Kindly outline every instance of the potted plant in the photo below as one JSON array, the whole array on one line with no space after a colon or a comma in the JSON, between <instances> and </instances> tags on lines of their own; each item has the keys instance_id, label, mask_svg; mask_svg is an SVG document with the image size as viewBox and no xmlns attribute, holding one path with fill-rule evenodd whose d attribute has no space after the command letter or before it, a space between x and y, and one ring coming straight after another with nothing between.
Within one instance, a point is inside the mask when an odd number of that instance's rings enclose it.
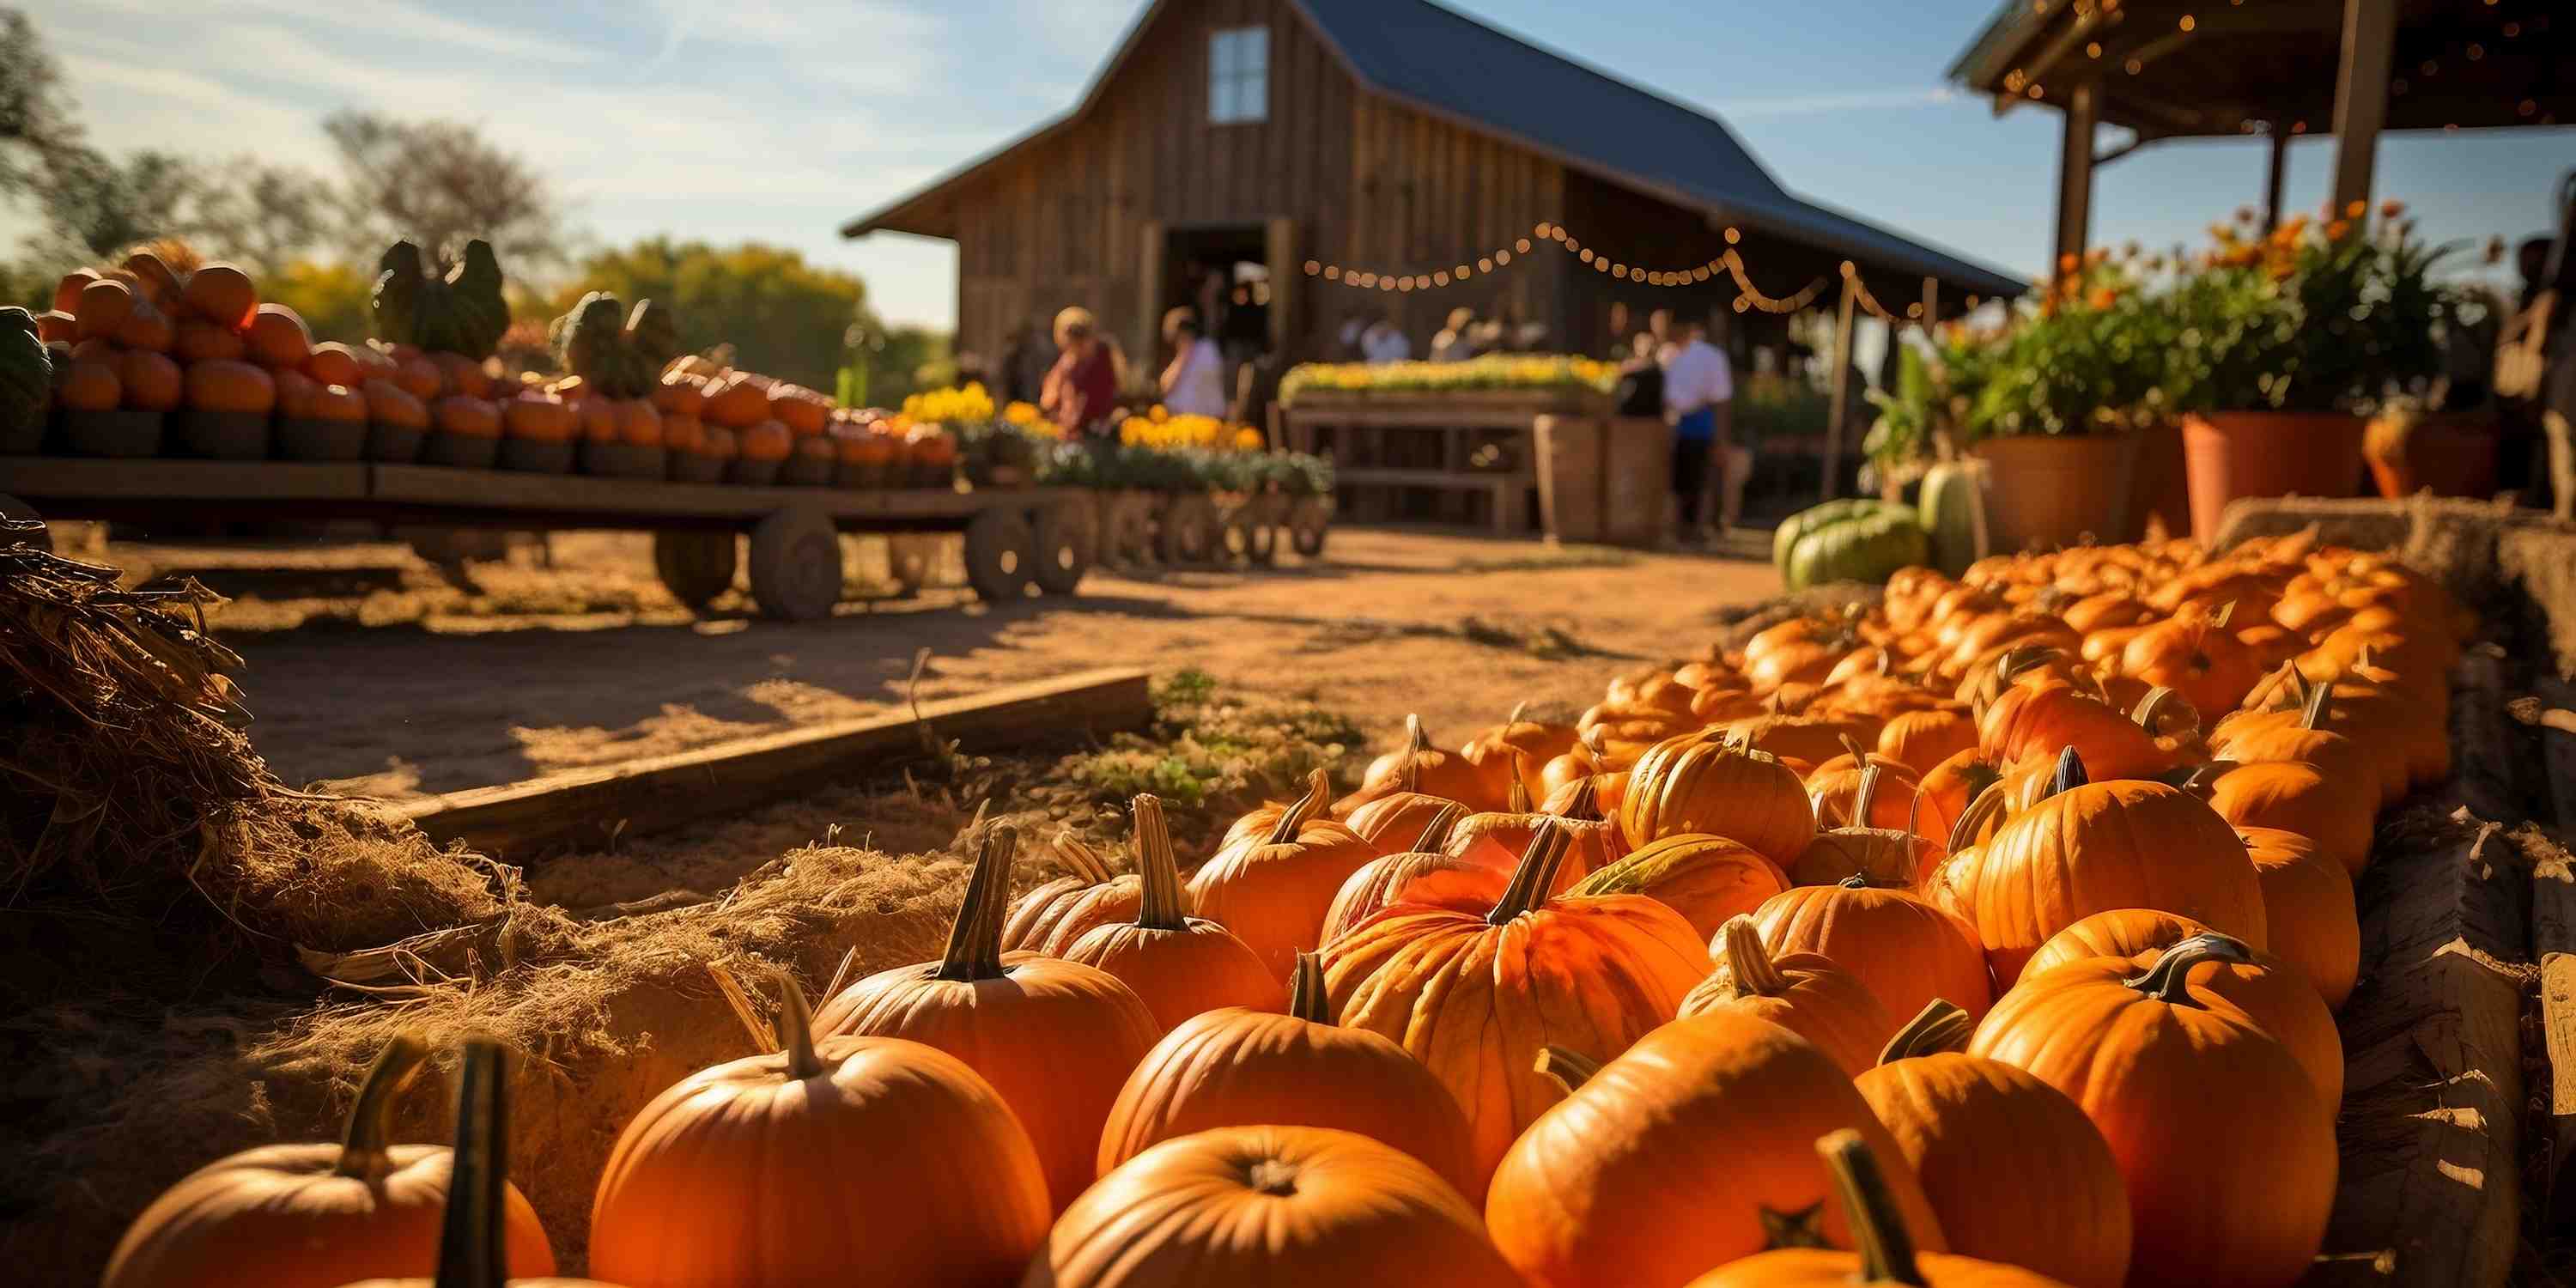
<instances>
[{"instance_id":1,"label":"potted plant","mask_svg":"<svg viewBox=\"0 0 2576 1288\"><path fill-rule=\"evenodd\" d=\"M1999 551L2071 543L2087 535L2109 540L2133 539L2142 525L2142 510L2133 499L2142 433L2170 419L2163 354L2171 323L2137 272L2134 254L2116 257L2099 250L2085 261L2065 263L2063 273L2001 333L1948 332L1939 355L1951 433L1988 471L1986 502L1989 538Z\"/></svg>"},{"instance_id":2,"label":"potted plant","mask_svg":"<svg viewBox=\"0 0 2576 1288\"><path fill-rule=\"evenodd\" d=\"M2179 327L2170 355L2172 387L2185 408L2184 439L2194 525L2204 535L2214 533L2226 505L2237 498L2288 495L2353 496L2363 476L2364 415L2390 396L2431 382L2442 370L2441 332L2451 313L2450 293L2429 279L2450 248L2430 248L2415 239L2398 203L2387 203L2374 226L2366 203L2356 202L2320 221L2296 216L2267 234L2224 224L2214 230L2217 243L2171 291L2171 312Z\"/></svg>"}]
</instances>

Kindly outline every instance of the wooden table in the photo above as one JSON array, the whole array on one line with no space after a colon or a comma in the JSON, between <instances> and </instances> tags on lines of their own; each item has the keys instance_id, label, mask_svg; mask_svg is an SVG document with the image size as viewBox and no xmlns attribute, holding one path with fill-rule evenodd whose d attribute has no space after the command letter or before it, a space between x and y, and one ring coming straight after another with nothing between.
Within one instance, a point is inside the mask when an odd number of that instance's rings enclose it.
<instances>
[{"instance_id":1,"label":"wooden table","mask_svg":"<svg viewBox=\"0 0 2576 1288\"><path fill-rule=\"evenodd\" d=\"M1273 439L1296 450L1334 458L1338 510L1369 522L1428 517L1445 521L1481 516L1499 536L1520 536L1532 530L1532 493L1538 479L1534 423L1542 415L1600 415L1607 400L1589 393L1464 391L1460 392L1363 395L1313 391L1273 410ZM1402 505L1407 493L1425 491L1439 495L1427 517Z\"/></svg>"}]
</instances>

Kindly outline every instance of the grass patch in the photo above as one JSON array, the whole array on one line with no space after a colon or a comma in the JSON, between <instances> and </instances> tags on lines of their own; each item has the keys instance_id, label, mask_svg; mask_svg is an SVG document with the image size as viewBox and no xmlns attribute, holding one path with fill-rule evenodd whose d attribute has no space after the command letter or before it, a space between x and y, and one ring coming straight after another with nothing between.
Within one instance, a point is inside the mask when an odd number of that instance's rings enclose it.
<instances>
[{"instance_id":1,"label":"grass patch","mask_svg":"<svg viewBox=\"0 0 2576 1288\"><path fill-rule=\"evenodd\" d=\"M1279 795L1319 767L1336 768L1362 744L1362 732L1346 718L1306 701L1223 694L1213 677L1197 670L1182 670L1155 685L1156 719L1145 732L1118 735L1105 748L1068 757L1061 767L1066 778L1091 793L1100 805L1118 806L1140 792L1151 792L1184 809L1236 810L1267 796Z\"/></svg>"}]
</instances>

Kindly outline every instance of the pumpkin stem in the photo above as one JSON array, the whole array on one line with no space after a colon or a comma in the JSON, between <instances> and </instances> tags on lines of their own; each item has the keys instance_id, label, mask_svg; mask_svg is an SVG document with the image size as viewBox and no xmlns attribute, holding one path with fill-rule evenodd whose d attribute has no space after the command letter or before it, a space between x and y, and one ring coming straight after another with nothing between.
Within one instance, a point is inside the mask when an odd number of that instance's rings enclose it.
<instances>
[{"instance_id":1,"label":"pumpkin stem","mask_svg":"<svg viewBox=\"0 0 2576 1288\"><path fill-rule=\"evenodd\" d=\"M1559 1084L1569 1094L1578 1090L1602 1069L1602 1062L1566 1048L1551 1045L1543 1047L1534 1065L1535 1071Z\"/></svg>"},{"instance_id":2,"label":"pumpkin stem","mask_svg":"<svg viewBox=\"0 0 2576 1288\"><path fill-rule=\"evenodd\" d=\"M1113 879L1113 875L1097 851L1079 838L1069 829L1063 829L1051 841L1050 848L1055 857L1079 879L1087 884L1103 884Z\"/></svg>"},{"instance_id":3,"label":"pumpkin stem","mask_svg":"<svg viewBox=\"0 0 2576 1288\"><path fill-rule=\"evenodd\" d=\"M2219 630L2226 630L2236 610L2238 601L2229 600L2208 617L2208 625Z\"/></svg>"},{"instance_id":4,"label":"pumpkin stem","mask_svg":"<svg viewBox=\"0 0 2576 1288\"><path fill-rule=\"evenodd\" d=\"M1722 925L1720 933L1725 963L1731 969L1737 996L1778 997L1787 991L1788 981L1771 958L1752 916L1739 914Z\"/></svg>"},{"instance_id":5,"label":"pumpkin stem","mask_svg":"<svg viewBox=\"0 0 2576 1288\"><path fill-rule=\"evenodd\" d=\"M2191 717L2190 728L2184 732L2197 731L2200 715L2176 690L2160 685L2148 692L2131 712L2131 719L2152 736L2159 735L2165 716L2187 714Z\"/></svg>"},{"instance_id":6,"label":"pumpkin stem","mask_svg":"<svg viewBox=\"0 0 2576 1288\"><path fill-rule=\"evenodd\" d=\"M388 1142L389 1113L396 1091L427 1054L426 1045L408 1034L397 1034L387 1042L366 1074L346 1120L343 1139L333 1174L374 1183L389 1171Z\"/></svg>"},{"instance_id":7,"label":"pumpkin stem","mask_svg":"<svg viewBox=\"0 0 2576 1288\"><path fill-rule=\"evenodd\" d=\"M1187 916L1170 837L1159 799L1151 794L1139 794L1133 801L1134 829L1142 896L1135 925L1144 929L1175 931L1185 929Z\"/></svg>"},{"instance_id":8,"label":"pumpkin stem","mask_svg":"<svg viewBox=\"0 0 2576 1288\"><path fill-rule=\"evenodd\" d=\"M1486 919L1489 925L1501 926L1547 902L1553 877L1568 847L1568 836L1554 817L1542 817L1528 849L1515 869L1509 885Z\"/></svg>"},{"instance_id":9,"label":"pumpkin stem","mask_svg":"<svg viewBox=\"0 0 2576 1288\"><path fill-rule=\"evenodd\" d=\"M1522 771L1526 757L1515 748L1512 752L1513 772L1507 790L1507 811L1516 814L1526 814L1534 811Z\"/></svg>"},{"instance_id":10,"label":"pumpkin stem","mask_svg":"<svg viewBox=\"0 0 2576 1288\"><path fill-rule=\"evenodd\" d=\"M1414 848L1417 853L1435 854L1444 853L1456 826L1466 816L1463 806L1456 802L1445 802L1425 827Z\"/></svg>"},{"instance_id":11,"label":"pumpkin stem","mask_svg":"<svg viewBox=\"0 0 2576 1288\"><path fill-rule=\"evenodd\" d=\"M2310 686L2301 705L2299 724L2300 728L2311 731L2323 729L2330 712L2330 703L2333 687L2331 683L2317 683Z\"/></svg>"},{"instance_id":12,"label":"pumpkin stem","mask_svg":"<svg viewBox=\"0 0 2576 1288\"><path fill-rule=\"evenodd\" d=\"M1293 842L1306 822L1324 808L1329 796L1329 776L1320 766L1309 775L1308 790L1285 810L1269 834L1266 843L1276 845Z\"/></svg>"},{"instance_id":13,"label":"pumpkin stem","mask_svg":"<svg viewBox=\"0 0 2576 1288\"><path fill-rule=\"evenodd\" d=\"M1864 760L1846 823L1849 828L1866 829L1871 826L1870 819L1875 796L1882 778L1884 766Z\"/></svg>"},{"instance_id":14,"label":"pumpkin stem","mask_svg":"<svg viewBox=\"0 0 2576 1288\"><path fill-rule=\"evenodd\" d=\"M1856 766L1868 765L1870 759L1869 754L1848 732L1838 732L1836 736L1840 744L1853 759Z\"/></svg>"},{"instance_id":15,"label":"pumpkin stem","mask_svg":"<svg viewBox=\"0 0 2576 1288\"><path fill-rule=\"evenodd\" d=\"M1325 977L1318 952L1306 951L1297 954L1291 979L1288 1014L1314 1024L1329 1025L1333 1023Z\"/></svg>"},{"instance_id":16,"label":"pumpkin stem","mask_svg":"<svg viewBox=\"0 0 2576 1288\"><path fill-rule=\"evenodd\" d=\"M1590 822L1601 821L1602 815L1599 805L1599 794L1596 776L1586 775L1579 783L1567 803L1564 815L1568 820Z\"/></svg>"},{"instance_id":17,"label":"pumpkin stem","mask_svg":"<svg viewBox=\"0 0 2576 1288\"><path fill-rule=\"evenodd\" d=\"M1880 1053L1878 1063L1883 1065L1939 1053L1964 1051L1976 1024L1961 1007L1936 997L1893 1036Z\"/></svg>"},{"instance_id":18,"label":"pumpkin stem","mask_svg":"<svg viewBox=\"0 0 2576 1288\"><path fill-rule=\"evenodd\" d=\"M1508 737L1513 728L1523 721L1523 717L1529 704L1528 700L1524 699L1515 703L1507 717L1504 727L1504 736Z\"/></svg>"},{"instance_id":19,"label":"pumpkin stem","mask_svg":"<svg viewBox=\"0 0 2576 1288\"><path fill-rule=\"evenodd\" d=\"M1915 1248L1889 1186L1871 1150L1857 1132L1842 1128L1818 1140L1816 1147L1834 1181L1861 1260L1855 1280L1871 1284L1895 1284L1926 1288L1929 1283L1916 1263Z\"/></svg>"},{"instance_id":20,"label":"pumpkin stem","mask_svg":"<svg viewBox=\"0 0 2576 1288\"><path fill-rule=\"evenodd\" d=\"M507 1097L504 1047L490 1038L476 1037L464 1041L458 1081L456 1134L434 1288L504 1288L507 1273L504 1231L507 1185Z\"/></svg>"},{"instance_id":21,"label":"pumpkin stem","mask_svg":"<svg viewBox=\"0 0 2576 1288\"><path fill-rule=\"evenodd\" d=\"M2218 961L2236 964L2253 964L2255 960L2249 947L2241 941L2221 934L2208 933L2180 941L2167 949L2147 971L2123 980L2124 985L2168 1004L2197 1007L2202 1005L2188 994L2188 976L2192 967L2205 962Z\"/></svg>"},{"instance_id":22,"label":"pumpkin stem","mask_svg":"<svg viewBox=\"0 0 2576 1288\"><path fill-rule=\"evenodd\" d=\"M962 982L999 978L1002 974L1000 943L1004 909L1008 900L1010 871L1018 840L1016 830L1006 825L995 825L985 832L965 896L953 923L947 947L934 979Z\"/></svg>"},{"instance_id":23,"label":"pumpkin stem","mask_svg":"<svg viewBox=\"0 0 2576 1288\"><path fill-rule=\"evenodd\" d=\"M819 1076L825 1071L814 1046L810 1005L801 987L792 975L782 970L776 975L781 991L779 1024L782 1053L787 1057L790 1077L800 1082Z\"/></svg>"},{"instance_id":24,"label":"pumpkin stem","mask_svg":"<svg viewBox=\"0 0 2576 1288\"><path fill-rule=\"evenodd\" d=\"M2048 794L2054 796L2089 784L2090 780L2078 750L2070 745L2062 750L2058 758Z\"/></svg>"}]
</instances>

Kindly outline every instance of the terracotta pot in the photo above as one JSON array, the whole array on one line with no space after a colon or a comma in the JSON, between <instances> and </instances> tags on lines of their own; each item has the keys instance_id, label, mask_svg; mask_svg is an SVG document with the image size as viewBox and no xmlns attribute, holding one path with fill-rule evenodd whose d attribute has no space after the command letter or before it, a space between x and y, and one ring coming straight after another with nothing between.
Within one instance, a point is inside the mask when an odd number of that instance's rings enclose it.
<instances>
[{"instance_id":1,"label":"terracotta pot","mask_svg":"<svg viewBox=\"0 0 2576 1288\"><path fill-rule=\"evenodd\" d=\"M2485 499L2494 496L2500 427L2492 411L2427 413L2413 417L2411 425L2386 417L2371 421L2365 436L2365 452L2371 473L2381 495L2394 500L2428 489L2436 495Z\"/></svg>"},{"instance_id":2,"label":"terracotta pot","mask_svg":"<svg viewBox=\"0 0 2576 1288\"><path fill-rule=\"evenodd\" d=\"M2184 418L2183 433L2194 531L2204 538L2216 535L2225 506L2237 499L2294 495L2335 498L2355 496L2362 476L2363 420L2345 413L2260 412L2194 413Z\"/></svg>"},{"instance_id":3,"label":"terracotta pot","mask_svg":"<svg viewBox=\"0 0 2576 1288\"><path fill-rule=\"evenodd\" d=\"M2188 536L2193 530L2182 430L2179 422L2165 422L2138 431L2130 501L2131 531L2123 535L2124 541L2144 538L2151 524L2160 523L2167 537Z\"/></svg>"},{"instance_id":4,"label":"terracotta pot","mask_svg":"<svg viewBox=\"0 0 2576 1288\"><path fill-rule=\"evenodd\" d=\"M1986 500L1990 546L1998 553L2074 544L2088 534L2107 543L2134 539L2130 493L2136 441L2133 435L2013 436L1983 438L1968 451L1987 463L1990 474Z\"/></svg>"}]
</instances>

